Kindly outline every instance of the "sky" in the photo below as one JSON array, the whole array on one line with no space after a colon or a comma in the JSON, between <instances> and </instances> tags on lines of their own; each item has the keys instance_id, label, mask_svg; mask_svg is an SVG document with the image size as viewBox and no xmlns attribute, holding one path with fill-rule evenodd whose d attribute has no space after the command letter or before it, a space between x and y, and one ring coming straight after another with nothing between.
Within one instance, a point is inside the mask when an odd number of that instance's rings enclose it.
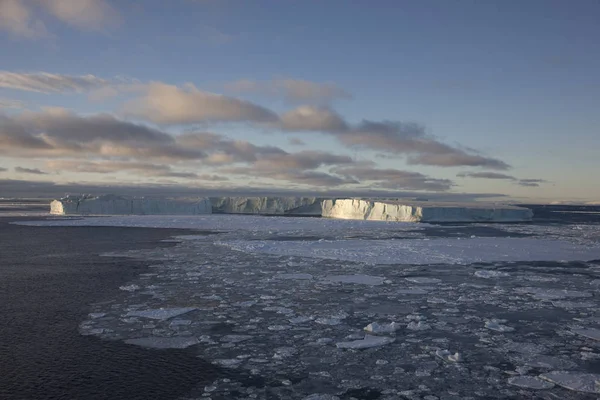
<instances>
[{"instance_id":1,"label":"sky","mask_svg":"<svg viewBox=\"0 0 600 400\"><path fill-rule=\"evenodd\" d=\"M600 40L600 1L514 0L327 1L307 0L0 0L0 197L108 191L139 194L272 193L394 197L515 202L600 202L600 183L595 175L600 167Z\"/></svg>"}]
</instances>

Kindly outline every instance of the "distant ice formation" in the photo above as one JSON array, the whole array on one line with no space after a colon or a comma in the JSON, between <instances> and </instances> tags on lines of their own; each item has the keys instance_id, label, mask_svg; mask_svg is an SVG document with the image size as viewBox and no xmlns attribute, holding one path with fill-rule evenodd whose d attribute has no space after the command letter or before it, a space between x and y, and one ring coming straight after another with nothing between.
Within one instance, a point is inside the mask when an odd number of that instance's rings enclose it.
<instances>
[{"instance_id":1,"label":"distant ice formation","mask_svg":"<svg viewBox=\"0 0 600 400\"><path fill-rule=\"evenodd\" d=\"M398 200L332 199L326 199L314 197L222 197L202 198L160 198L128 197L113 195L96 196L84 195L82 196L70 196L51 202L51 214L56 215L190 215L215 213L222 214L241 214L307 216L323 217L339 219L403 222L512 222L531 221L533 213L529 209L505 205L473 203L402 202Z\"/></svg>"},{"instance_id":2,"label":"distant ice formation","mask_svg":"<svg viewBox=\"0 0 600 400\"><path fill-rule=\"evenodd\" d=\"M321 216L321 203L323 199L312 197L210 197L213 213L240 214L286 215Z\"/></svg>"},{"instance_id":3,"label":"distant ice formation","mask_svg":"<svg viewBox=\"0 0 600 400\"><path fill-rule=\"evenodd\" d=\"M395 200L336 199L322 201L322 216L330 218L391 221L416 222L511 222L531 221L533 213L530 209L506 205L500 205L477 203L446 203L424 202L402 202Z\"/></svg>"},{"instance_id":4,"label":"distant ice formation","mask_svg":"<svg viewBox=\"0 0 600 400\"><path fill-rule=\"evenodd\" d=\"M82 196L68 196L59 200L52 201L50 213L54 215L186 215L209 214L212 210L209 198L179 198L175 199L165 198L128 197L113 195L106 195L96 196L84 195Z\"/></svg>"}]
</instances>

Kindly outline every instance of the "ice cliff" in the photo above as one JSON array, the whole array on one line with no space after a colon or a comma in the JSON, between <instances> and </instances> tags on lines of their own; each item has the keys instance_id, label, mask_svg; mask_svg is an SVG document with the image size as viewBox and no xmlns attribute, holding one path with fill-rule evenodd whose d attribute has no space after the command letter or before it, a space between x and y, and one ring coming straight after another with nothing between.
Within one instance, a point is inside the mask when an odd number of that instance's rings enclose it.
<instances>
[{"instance_id":1,"label":"ice cliff","mask_svg":"<svg viewBox=\"0 0 600 400\"><path fill-rule=\"evenodd\" d=\"M371 199L326 199L311 197L224 197L202 198L160 198L128 197L113 195L85 196L70 196L51 202L51 214L58 215L188 215L218 213L229 214L283 215L294 216L322 216L327 218L390 221L417 222L512 222L531 221L533 214L531 210L515 206L478 203L448 203Z\"/></svg>"},{"instance_id":2,"label":"ice cliff","mask_svg":"<svg viewBox=\"0 0 600 400\"><path fill-rule=\"evenodd\" d=\"M210 199L213 213L242 214L286 215L321 216L321 204L323 199L312 197L215 197Z\"/></svg>"},{"instance_id":3,"label":"ice cliff","mask_svg":"<svg viewBox=\"0 0 600 400\"><path fill-rule=\"evenodd\" d=\"M212 212L210 200L207 198L179 198L175 199L163 198L128 197L113 195L108 195L94 196L85 195L81 196L68 196L59 200L52 201L50 213L54 215L90 214L93 215L185 215L208 214Z\"/></svg>"},{"instance_id":4,"label":"ice cliff","mask_svg":"<svg viewBox=\"0 0 600 400\"><path fill-rule=\"evenodd\" d=\"M356 199L333 199L322 201L322 216L330 218L390 221L419 222L513 222L530 221L534 214L530 209L506 205L499 205L479 203L448 203L387 201Z\"/></svg>"}]
</instances>

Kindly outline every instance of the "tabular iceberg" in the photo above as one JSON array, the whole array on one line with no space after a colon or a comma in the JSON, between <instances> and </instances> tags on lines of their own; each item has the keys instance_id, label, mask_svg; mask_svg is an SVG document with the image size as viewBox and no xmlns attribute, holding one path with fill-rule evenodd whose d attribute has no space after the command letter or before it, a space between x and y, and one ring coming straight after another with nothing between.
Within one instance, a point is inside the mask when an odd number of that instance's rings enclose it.
<instances>
[{"instance_id":1,"label":"tabular iceberg","mask_svg":"<svg viewBox=\"0 0 600 400\"><path fill-rule=\"evenodd\" d=\"M322 216L330 218L414 222L515 222L530 221L534 213L529 209L515 206L478 203L446 203L424 202L403 202L395 200L338 199L323 200L322 207Z\"/></svg>"},{"instance_id":2,"label":"tabular iceberg","mask_svg":"<svg viewBox=\"0 0 600 400\"><path fill-rule=\"evenodd\" d=\"M211 201L213 213L242 214L284 215L321 216L322 211L321 204L324 199L312 197L212 197Z\"/></svg>"},{"instance_id":3,"label":"tabular iceberg","mask_svg":"<svg viewBox=\"0 0 600 400\"><path fill-rule=\"evenodd\" d=\"M54 215L186 215L209 214L212 212L211 204L209 198L179 198L175 199L163 198L126 197L114 195L109 195L93 196L85 195L83 196L68 196L59 200L55 200L51 202L50 213Z\"/></svg>"}]
</instances>

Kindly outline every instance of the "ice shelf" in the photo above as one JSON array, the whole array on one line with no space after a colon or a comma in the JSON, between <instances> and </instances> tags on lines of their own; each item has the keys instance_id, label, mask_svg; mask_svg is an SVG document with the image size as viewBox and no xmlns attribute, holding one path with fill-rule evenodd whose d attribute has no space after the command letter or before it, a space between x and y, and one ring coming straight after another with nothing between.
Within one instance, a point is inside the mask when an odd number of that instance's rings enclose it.
<instances>
[{"instance_id":1,"label":"ice shelf","mask_svg":"<svg viewBox=\"0 0 600 400\"><path fill-rule=\"evenodd\" d=\"M529 209L515 206L479 203L408 202L403 202L396 200L339 199L323 200L322 207L322 216L330 218L391 221L418 222L511 222L531 221L534 213Z\"/></svg>"},{"instance_id":2,"label":"ice shelf","mask_svg":"<svg viewBox=\"0 0 600 400\"><path fill-rule=\"evenodd\" d=\"M92 196L88 195L78 196L68 196L59 200L52 201L50 207L50 213L54 215L187 215L208 214L212 212L210 200L206 198L159 198L129 197L113 195Z\"/></svg>"},{"instance_id":3,"label":"ice shelf","mask_svg":"<svg viewBox=\"0 0 600 400\"><path fill-rule=\"evenodd\" d=\"M210 199L212 206L213 213L241 214L287 215L321 216L321 204L324 199L312 197L212 197Z\"/></svg>"},{"instance_id":4,"label":"ice shelf","mask_svg":"<svg viewBox=\"0 0 600 400\"><path fill-rule=\"evenodd\" d=\"M312 197L227 197L195 198L161 198L127 197L114 195L84 196L70 196L51 202L51 214L58 215L190 215L215 213L222 214L241 214L307 216L324 217L336 219L364 220L398 222L515 222L530 221L533 215L532 211L526 208L505 205L478 203L462 203L416 202L396 200L342 199L327 199Z\"/></svg>"}]
</instances>

